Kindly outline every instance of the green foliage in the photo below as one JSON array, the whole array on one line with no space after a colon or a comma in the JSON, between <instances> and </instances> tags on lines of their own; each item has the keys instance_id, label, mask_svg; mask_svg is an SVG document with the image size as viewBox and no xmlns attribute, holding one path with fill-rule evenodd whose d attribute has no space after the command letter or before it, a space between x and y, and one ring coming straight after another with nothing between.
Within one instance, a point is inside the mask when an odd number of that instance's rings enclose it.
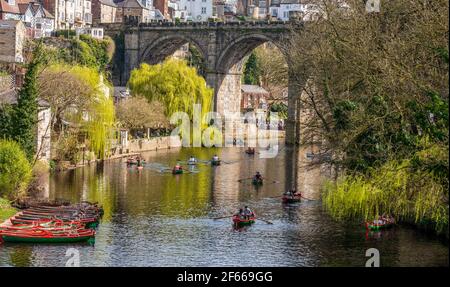
<instances>
[{"instance_id":1,"label":"green foliage","mask_svg":"<svg viewBox=\"0 0 450 287\"><path fill-rule=\"evenodd\" d=\"M254 52L252 52L249 57L245 64L244 68L243 79L244 84L257 85L259 85L260 79L260 74L261 74L258 62L258 58Z\"/></svg>"},{"instance_id":2,"label":"green foliage","mask_svg":"<svg viewBox=\"0 0 450 287\"><path fill-rule=\"evenodd\" d=\"M287 115L288 109L287 105L281 102L277 103L273 103L270 107L270 112L277 112L280 119L287 119Z\"/></svg>"},{"instance_id":3,"label":"green foliage","mask_svg":"<svg viewBox=\"0 0 450 287\"><path fill-rule=\"evenodd\" d=\"M51 59L53 63L69 64L74 65L80 65L94 68L104 73L115 53L115 44L110 37L106 37L103 39L95 39L88 35L80 35L78 39L73 38L65 40L65 39L54 40L56 43L51 42L44 47L45 51Z\"/></svg>"},{"instance_id":4,"label":"green foliage","mask_svg":"<svg viewBox=\"0 0 450 287\"><path fill-rule=\"evenodd\" d=\"M430 171L415 169L410 160L396 161L389 161L379 168L372 170L368 175L348 175L339 179L337 183L328 182L324 186L323 198L325 207L334 216L341 219L350 218L363 218L367 220L372 220L383 214L392 214L399 220L411 222L432 224L439 233L448 233L448 193L440 181L440 177Z\"/></svg>"},{"instance_id":5,"label":"green foliage","mask_svg":"<svg viewBox=\"0 0 450 287\"><path fill-rule=\"evenodd\" d=\"M19 211L11 206L11 204L9 200L2 198L0 198L0 223L7 219L11 217Z\"/></svg>"},{"instance_id":6,"label":"green foliage","mask_svg":"<svg viewBox=\"0 0 450 287\"><path fill-rule=\"evenodd\" d=\"M25 152L30 162L35 155L37 118L38 108L38 104L37 100L38 94L37 81L37 77L40 65L43 64L45 55L43 53L42 45L40 42L33 52L33 58L27 66L27 71L25 75L24 84L20 90L17 102L14 106L14 110L12 118L12 126L14 127L12 131L12 139L18 142Z\"/></svg>"},{"instance_id":7,"label":"green foliage","mask_svg":"<svg viewBox=\"0 0 450 287\"><path fill-rule=\"evenodd\" d=\"M57 37L72 38L76 36L76 31L74 30L59 30L55 31L55 36Z\"/></svg>"},{"instance_id":8,"label":"green foliage","mask_svg":"<svg viewBox=\"0 0 450 287\"><path fill-rule=\"evenodd\" d=\"M109 141L115 121L115 113L114 104L110 92L111 87L106 84L103 78L95 69L81 66L72 66L69 71L80 78L90 87L93 92L90 96L90 99L85 110L77 110L77 115L75 118L79 118L79 123L84 127L88 135L90 149L95 152L98 158L103 159L105 156L105 152L109 147ZM87 119L82 115L87 111Z\"/></svg>"},{"instance_id":9,"label":"green foliage","mask_svg":"<svg viewBox=\"0 0 450 287\"><path fill-rule=\"evenodd\" d=\"M31 178L31 167L24 152L16 142L9 140L0 140L0 196L12 198L15 197L26 190Z\"/></svg>"},{"instance_id":10,"label":"green foliage","mask_svg":"<svg viewBox=\"0 0 450 287\"><path fill-rule=\"evenodd\" d=\"M5 105L0 105L0 139L3 139L10 138L13 129L12 122L12 118L14 110L12 106L8 104L3 104Z\"/></svg>"},{"instance_id":11,"label":"green foliage","mask_svg":"<svg viewBox=\"0 0 450 287\"><path fill-rule=\"evenodd\" d=\"M203 57L201 53L196 46L192 45L189 45L189 52L188 65L197 69L198 74L203 75L201 76L205 77L206 69L206 65L204 61Z\"/></svg>"},{"instance_id":12,"label":"green foliage","mask_svg":"<svg viewBox=\"0 0 450 287\"><path fill-rule=\"evenodd\" d=\"M176 112L186 112L192 120L194 104L202 104L202 117L212 109L213 90L207 86L204 78L198 75L195 68L188 67L185 61L174 59L168 59L161 64L154 65L142 64L139 68L132 71L128 85L133 95L138 95L143 96L150 101L156 100L162 102L165 107L165 114L169 117Z\"/></svg>"}]
</instances>

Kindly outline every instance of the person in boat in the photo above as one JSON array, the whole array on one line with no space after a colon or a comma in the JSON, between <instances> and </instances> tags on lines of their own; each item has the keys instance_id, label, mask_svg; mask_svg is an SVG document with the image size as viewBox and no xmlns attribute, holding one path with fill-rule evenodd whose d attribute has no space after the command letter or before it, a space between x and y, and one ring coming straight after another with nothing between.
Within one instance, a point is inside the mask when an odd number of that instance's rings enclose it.
<instances>
[{"instance_id":1,"label":"person in boat","mask_svg":"<svg viewBox=\"0 0 450 287\"><path fill-rule=\"evenodd\" d=\"M254 153L255 149L251 147L248 147L247 150L248 153Z\"/></svg>"},{"instance_id":2,"label":"person in boat","mask_svg":"<svg viewBox=\"0 0 450 287\"><path fill-rule=\"evenodd\" d=\"M213 156L213 161L216 162L220 161L219 160L219 157L216 155Z\"/></svg>"},{"instance_id":3,"label":"person in boat","mask_svg":"<svg viewBox=\"0 0 450 287\"><path fill-rule=\"evenodd\" d=\"M174 168L175 171L182 170L182 166L178 164L176 164Z\"/></svg>"},{"instance_id":4,"label":"person in boat","mask_svg":"<svg viewBox=\"0 0 450 287\"><path fill-rule=\"evenodd\" d=\"M240 217L241 219L244 215L244 211L241 207L239 210L235 215Z\"/></svg>"},{"instance_id":5,"label":"person in boat","mask_svg":"<svg viewBox=\"0 0 450 287\"><path fill-rule=\"evenodd\" d=\"M259 181L263 179L262 176L259 171L257 171L254 177L254 179Z\"/></svg>"},{"instance_id":6,"label":"person in boat","mask_svg":"<svg viewBox=\"0 0 450 287\"><path fill-rule=\"evenodd\" d=\"M191 155L190 159L189 157L189 162L197 162L196 158L195 157Z\"/></svg>"},{"instance_id":7,"label":"person in boat","mask_svg":"<svg viewBox=\"0 0 450 287\"><path fill-rule=\"evenodd\" d=\"M247 206L245 206L244 209L244 217L247 219L251 218L249 217L253 215L253 211Z\"/></svg>"}]
</instances>

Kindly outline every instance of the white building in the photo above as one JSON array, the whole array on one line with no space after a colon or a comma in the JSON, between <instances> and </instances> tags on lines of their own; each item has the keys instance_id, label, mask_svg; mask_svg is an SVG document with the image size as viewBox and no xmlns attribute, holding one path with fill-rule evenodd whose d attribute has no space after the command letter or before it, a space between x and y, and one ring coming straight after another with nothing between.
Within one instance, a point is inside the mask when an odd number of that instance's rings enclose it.
<instances>
[{"instance_id":1,"label":"white building","mask_svg":"<svg viewBox=\"0 0 450 287\"><path fill-rule=\"evenodd\" d=\"M31 36L35 38L46 37L50 36L54 29L54 23L55 18L39 3L31 1L27 2L23 1L18 4L21 15L21 19L25 24L31 33L30 37Z\"/></svg>"},{"instance_id":2,"label":"white building","mask_svg":"<svg viewBox=\"0 0 450 287\"><path fill-rule=\"evenodd\" d=\"M320 7L316 4L312 3L313 1L288 0L275 0L271 2L270 11L270 16L273 18L284 21L288 21L289 19L294 13L300 16L305 21L316 19L320 14ZM305 2L307 3L300 3Z\"/></svg>"},{"instance_id":3,"label":"white building","mask_svg":"<svg viewBox=\"0 0 450 287\"><path fill-rule=\"evenodd\" d=\"M185 11L185 17L180 19L190 21L206 21L213 16L213 3L212 5L213 0L178 0L179 6L179 11Z\"/></svg>"},{"instance_id":4,"label":"white building","mask_svg":"<svg viewBox=\"0 0 450 287\"><path fill-rule=\"evenodd\" d=\"M69 29L90 27L92 24L92 5L91 0L40 0L45 9L54 15L55 19L55 29Z\"/></svg>"}]
</instances>

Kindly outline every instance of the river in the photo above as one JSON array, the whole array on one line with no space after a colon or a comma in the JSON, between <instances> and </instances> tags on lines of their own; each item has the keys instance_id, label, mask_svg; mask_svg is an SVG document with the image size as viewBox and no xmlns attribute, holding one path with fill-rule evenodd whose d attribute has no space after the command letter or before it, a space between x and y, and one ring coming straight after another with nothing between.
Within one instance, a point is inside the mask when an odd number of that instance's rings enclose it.
<instances>
[{"instance_id":1,"label":"river","mask_svg":"<svg viewBox=\"0 0 450 287\"><path fill-rule=\"evenodd\" d=\"M0 266L65 266L68 259L66 255L68 248L75 248L79 255L81 266L364 266L367 260L366 249L373 248L379 249L381 266L449 266L448 245L435 237L407 227L400 226L381 232L368 234L358 222L339 222L334 220L323 210L320 200L320 185L328 172L326 168L321 169L304 166L308 161L305 156L306 148L296 152L289 148L281 148L277 157L266 159L247 155L239 148L208 149L204 148L188 149L184 148L143 153L148 163L143 171L127 168L123 160L108 161L102 166L90 166L50 175L47 197L54 199L59 198L77 202L84 200L102 203L105 212L97 231L95 244L44 245L0 243ZM243 204L252 207L258 216L273 223L269 224L259 220L252 226L238 230L233 229L230 218L215 220L211 218L232 214ZM202 163L191 169L191 173L176 175L161 170L193 155L202 160L209 160L216 152L224 162L216 168ZM283 205L278 196L294 183L307 199L295 205ZM262 187L255 189L249 180L237 181L252 176L258 170L267 179Z\"/></svg>"}]
</instances>

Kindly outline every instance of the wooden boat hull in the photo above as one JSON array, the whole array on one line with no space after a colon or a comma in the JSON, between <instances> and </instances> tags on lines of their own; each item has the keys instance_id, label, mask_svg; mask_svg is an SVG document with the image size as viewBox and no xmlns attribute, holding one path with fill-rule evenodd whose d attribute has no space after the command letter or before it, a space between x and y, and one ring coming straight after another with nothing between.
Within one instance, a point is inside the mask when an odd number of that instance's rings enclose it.
<instances>
[{"instance_id":1,"label":"wooden boat hull","mask_svg":"<svg viewBox=\"0 0 450 287\"><path fill-rule=\"evenodd\" d=\"M252 179L252 184L256 186L262 185L263 184L263 180L261 179L257 180L259 179Z\"/></svg>"},{"instance_id":2,"label":"wooden boat hull","mask_svg":"<svg viewBox=\"0 0 450 287\"><path fill-rule=\"evenodd\" d=\"M246 150L245 153L250 155L254 155L255 153L254 149L253 151Z\"/></svg>"},{"instance_id":3,"label":"wooden boat hull","mask_svg":"<svg viewBox=\"0 0 450 287\"><path fill-rule=\"evenodd\" d=\"M70 243L81 242L92 241L96 238L92 235L81 236L75 237L33 237L34 236L29 237L25 237L10 235L0 235L3 240L3 241L7 242L28 243Z\"/></svg>"},{"instance_id":4,"label":"wooden boat hull","mask_svg":"<svg viewBox=\"0 0 450 287\"><path fill-rule=\"evenodd\" d=\"M251 224L255 223L256 217L251 217L248 219L243 219L238 216L233 216L233 218L232 220L234 225L239 227L253 225Z\"/></svg>"},{"instance_id":5,"label":"wooden boat hull","mask_svg":"<svg viewBox=\"0 0 450 287\"><path fill-rule=\"evenodd\" d=\"M183 172L183 170L172 170L172 174L182 174Z\"/></svg>"},{"instance_id":6,"label":"wooden boat hull","mask_svg":"<svg viewBox=\"0 0 450 287\"><path fill-rule=\"evenodd\" d=\"M294 198L287 196L283 196L282 198L282 202L285 203L296 203L301 201L301 200L300 196L294 196Z\"/></svg>"},{"instance_id":7,"label":"wooden boat hull","mask_svg":"<svg viewBox=\"0 0 450 287\"><path fill-rule=\"evenodd\" d=\"M366 228L369 230L373 231L377 231L390 228L394 225L390 223L385 223L387 224L366 224Z\"/></svg>"},{"instance_id":8,"label":"wooden boat hull","mask_svg":"<svg viewBox=\"0 0 450 287\"><path fill-rule=\"evenodd\" d=\"M211 165L216 166L217 166L221 165L221 161L220 160L218 161L211 161Z\"/></svg>"}]
</instances>

